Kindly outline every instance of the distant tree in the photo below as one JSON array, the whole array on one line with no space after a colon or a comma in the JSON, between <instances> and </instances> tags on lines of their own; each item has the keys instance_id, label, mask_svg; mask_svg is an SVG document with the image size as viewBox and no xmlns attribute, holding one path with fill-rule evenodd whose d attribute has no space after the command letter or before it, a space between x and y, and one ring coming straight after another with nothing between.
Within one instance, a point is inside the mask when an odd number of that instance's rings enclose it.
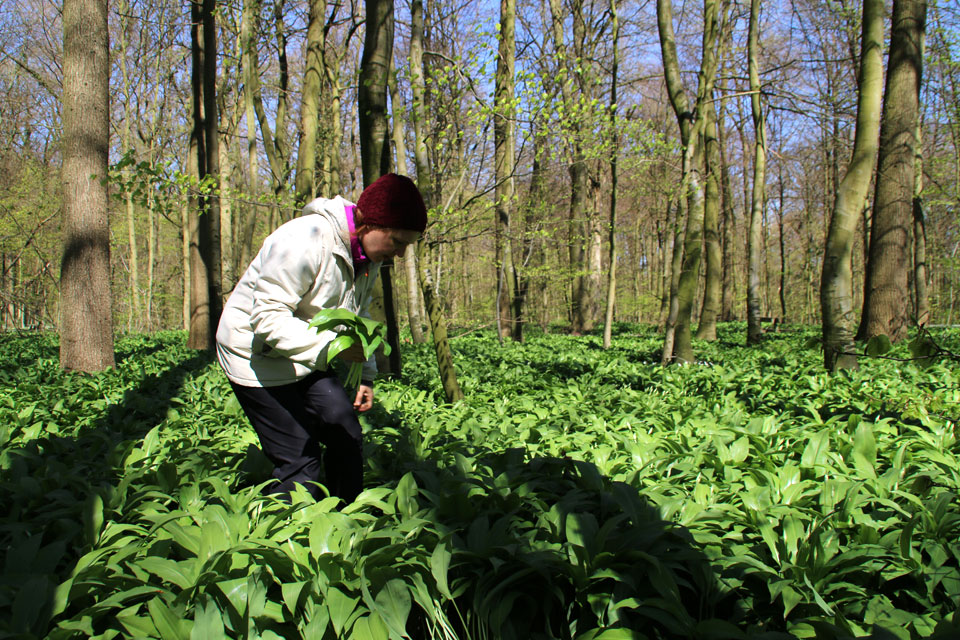
<instances>
[{"instance_id":1,"label":"distant tree","mask_svg":"<svg viewBox=\"0 0 960 640\"><path fill-rule=\"evenodd\" d=\"M852 351L855 326L853 302L852 254L855 230L865 203L878 144L883 75L882 57L883 45L883 0L864 0L863 9L857 116L853 155L838 188L827 236L822 271L820 293L824 362L827 369L856 368L856 357L848 354Z\"/></svg>"},{"instance_id":2,"label":"distant tree","mask_svg":"<svg viewBox=\"0 0 960 640\"><path fill-rule=\"evenodd\" d=\"M109 58L108 13L106 0L65 0L63 7L63 212L64 241L61 268L60 366L65 369L92 372L113 366L114 360L109 247L107 176L109 140Z\"/></svg>"},{"instance_id":3,"label":"distant tree","mask_svg":"<svg viewBox=\"0 0 960 640\"><path fill-rule=\"evenodd\" d=\"M865 340L883 334L894 342L906 338L910 312L908 282L911 263L910 243L915 187L915 168L918 151L917 124L922 73L922 43L926 20L926 0L894 0L891 39L883 102L874 208L871 225L863 313L857 338Z\"/></svg>"}]
</instances>

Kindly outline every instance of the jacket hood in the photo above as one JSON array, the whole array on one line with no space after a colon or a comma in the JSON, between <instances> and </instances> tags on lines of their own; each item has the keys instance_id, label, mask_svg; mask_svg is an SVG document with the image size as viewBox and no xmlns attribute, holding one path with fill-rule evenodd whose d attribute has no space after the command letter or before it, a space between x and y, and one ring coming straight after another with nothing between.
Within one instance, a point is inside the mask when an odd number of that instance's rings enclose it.
<instances>
[{"instance_id":1,"label":"jacket hood","mask_svg":"<svg viewBox=\"0 0 960 640\"><path fill-rule=\"evenodd\" d=\"M352 265L352 260L350 246L350 236L346 218L346 206L356 206L339 195L332 199L318 198L308 203L304 208L302 215L320 215L329 221L341 241L338 246L334 247L334 251Z\"/></svg>"}]
</instances>

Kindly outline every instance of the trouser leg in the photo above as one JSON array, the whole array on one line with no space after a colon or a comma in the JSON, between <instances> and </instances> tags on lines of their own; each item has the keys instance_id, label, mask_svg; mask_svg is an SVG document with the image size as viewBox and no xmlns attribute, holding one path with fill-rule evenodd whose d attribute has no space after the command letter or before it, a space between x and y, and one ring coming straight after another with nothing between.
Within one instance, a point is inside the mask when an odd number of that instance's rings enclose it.
<instances>
[{"instance_id":1,"label":"trouser leg","mask_svg":"<svg viewBox=\"0 0 960 640\"><path fill-rule=\"evenodd\" d=\"M302 483L315 498L323 497L322 489L311 483L321 480L321 470L330 493L350 503L362 489L362 462L361 429L350 399L339 380L334 375L318 372L298 382L288 385L261 388L232 385L242 408L258 434L263 451L275 466L273 474L275 482L265 490L269 493L289 493L296 483Z\"/></svg>"}]
</instances>

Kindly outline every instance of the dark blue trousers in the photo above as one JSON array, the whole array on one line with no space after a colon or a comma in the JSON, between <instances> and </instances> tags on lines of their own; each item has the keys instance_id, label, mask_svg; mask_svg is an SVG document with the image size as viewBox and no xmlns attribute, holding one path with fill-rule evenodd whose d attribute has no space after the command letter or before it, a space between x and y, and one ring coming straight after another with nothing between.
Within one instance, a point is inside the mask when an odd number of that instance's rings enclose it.
<instances>
[{"instance_id":1,"label":"dark blue trousers","mask_svg":"<svg viewBox=\"0 0 960 640\"><path fill-rule=\"evenodd\" d=\"M242 408L258 434L262 450L275 467L273 474L275 481L265 489L265 493L288 493L300 482L317 500L325 496L323 490L314 483L323 481L330 493L350 504L362 489L362 430L350 398L338 378L331 372L317 372L292 384L273 387L249 387L231 384Z\"/></svg>"}]
</instances>

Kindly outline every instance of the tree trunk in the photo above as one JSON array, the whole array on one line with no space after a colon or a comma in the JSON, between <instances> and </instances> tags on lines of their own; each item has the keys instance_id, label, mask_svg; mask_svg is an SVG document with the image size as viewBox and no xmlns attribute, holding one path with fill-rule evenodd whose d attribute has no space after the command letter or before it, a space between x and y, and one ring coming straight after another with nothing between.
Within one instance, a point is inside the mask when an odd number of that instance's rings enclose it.
<instances>
[{"instance_id":1,"label":"tree trunk","mask_svg":"<svg viewBox=\"0 0 960 640\"><path fill-rule=\"evenodd\" d=\"M761 273L762 227L764 212L765 196L766 132L760 89L758 50L759 46L759 22L760 0L752 0L749 24L748 51L749 77L751 96L751 108L755 132L753 179L751 198L751 211L748 236L747 335L747 344L756 344L762 339L761 314Z\"/></svg>"},{"instance_id":2,"label":"tree trunk","mask_svg":"<svg viewBox=\"0 0 960 640\"><path fill-rule=\"evenodd\" d=\"M829 370L840 368L857 368L856 356L849 355L853 348L854 316L852 301L852 268L851 261L854 235L859 216L866 198L878 143L879 118L883 77L882 57L883 43L883 0L865 0L863 6L863 25L860 61L857 119L853 153L850 163L838 187L832 216L829 223L820 288L824 358L825 367Z\"/></svg>"},{"instance_id":3,"label":"tree trunk","mask_svg":"<svg viewBox=\"0 0 960 640\"><path fill-rule=\"evenodd\" d=\"M298 149L295 194L297 206L301 207L316 196L316 172L318 131L320 107L321 81L324 76L323 61L323 50L325 45L324 18L325 0L310 0L306 47L306 55L301 105L301 136Z\"/></svg>"},{"instance_id":4,"label":"tree trunk","mask_svg":"<svg viewBox=\"0 0 960 640\"><path fill-rule=\"evenodd\" d=\"M446 322L440 301L434 290L434 284L429 271L424 264L423 255L425 244L422 240L418 245L418 260L420 281L430 322L440 377L446 400L449 404L463 400L464 396L459 385L452 357L452 351L448 342Z\"/></svg>"},{"instance_id":5,"label":"tree trunk","mask_svg":"<svg viewBox=\"0 0 960 640\"><path fill-rule=\"evenodd\" d=\"M422 315L420 311L420 298L419 279L417 267L416 249L414 245L408 245L405 250L403 261L405 272L408 317L412 340L416 344L421 344L425 342L422 325ZM388 78L388 87L390 95L392 123L392 136L397 164L397 171L402 175L409 175L409 170L406 157L406 144L404 136L403 120L400 116L402 110L396 70L391 56L390 72Z\"/></svg>"},{"instance_id":6,"label":"tree trunk","mask_svg":"<svg viewBox=\"0 0 960 640\"><path fill-rule=\"evenodd\" d=\"M64 241L61 268L60 366L64 369L88 372L99 371L114 365L109 245L107 177L109 140L109 54L108 9L106 0L65 0L63 7L63 219Z\"/></svg>"},{"instance_id":7,"label":"tree trunk","mask_svg":"<svg viewBox=\"0 0 960 640\"><path fill-rule=\"evenodd\" d=\"M914 172L918 148L916 135L922 70L922 37L925 30L926 0L894 0L892 26L879 146L879 156L866 276L864 308L858 338L866 339L885 334L893 343L907 337L910 311L908 281L911 260L910 251L910 229L913 220Z\"/></svg>"},{"instance_id":8,"label":"tree trunk","mask_svg":"<svg viewBox=\"0 0 960 640\"><path fill-rule=\"evenodd\" d=\"M414 154L417 171L417 182L428 210L433 209L436 203L436 190L432 188L433 176L430 166L423 131L425 120L425 83L423 69L423 33L424 21L422 0L411 0L410 69L413 104ZM440 379L448 402L456 402L464 397L458 383L451 350L447 336L443 307L424 262L424 253L428 247L422 239L418 244L418 276L431 328Z\"/></svg>"},{"instance_id":9,"label":"tree trunk","mask_svg":"<svg viewBox=\"0 0 960 640\"><path fill-rule=\"evenodd\" d=\"M195 172L201 192L196 196L191 232L191 310L188 346L195 349L213 349L222 304L221 295L221 263L219 229L218 167L219 163L218 121L216 95L216 26L214 20L215 0L192 0L191 5L192 24L191 28L194 125L191 136L191 163L196 162Z\"/></svg>"},{"instance_id":10,"label":"tree trunk","mask_svg":"<svg viewBox=\"0 0 960 640\"><path fill-rule=\"evenodd\" d=\"M914 273L914 306L915 322L918 327L925 327L929 321L930 315L928 296L928 276L926 252L926 229L923 196L922 120L922 118L917 118L917 142L915 163L913 207Z\"/></svg>"},{"instance_id":11,"label":"tree trunk","mask_svg":"<svg viewBox=\"0 0 960 640\"><path fill-rule=\"evenodd\" d=\"M711 341L716 340L716 323L721 310L722 282L722 252L719 225L721 198L718 178L721 168L719 144L717 134L716 104L711 104L706 110L704 137L707 164L704 207L704 246L706 262L706 271L703 302L696 338Z\"/></svg>"},{"instance_id":12,"label":"tree trunk","mask_svg":"<svg viewBox=\"0 0 960 640\"><path fill-rule=\"evenodd\" d=\"M128 231L129 255L129 293L130 307L128 311L127 331L142 330L141 318L138 245L137 240L135 206L133 199L133 188L127 186L124 190L124 200ZM133 107L134 103L129 76L129 63L127 56L129 49L127 35L129 31L129 4L121 0L119 11L121 21L119 50L121 58L120 63L123 91L123 106L124 114L122 130L122 153L132 155L131 136L131 124L134 118ZM125 168L123 172L124 182L129 184L132 177L131 169Z\"/></svg>"},{"instance_id":13,"label":"tree trunk","mask_svg":"<svg viewBox=\"0 0 960 640\"><path fill-rule=\"evenodd\" d=\"M691 326L694 301L698 285L704 218L703 147L700 140L705 122L707 108L713 108L710 102L716 75L718 56L717 45L719 38L717 0L704 0L704 27L702 39L702 53L694 112L690 113L680 80L672 23L672 8L669 0L658 0L658 24L660 29L665 75L672 105L681 127L681 137L684 144L683 175L681 194L687 201L687 218L680 278L677 290L677 318L672 356L675 362L693 362L692 335ZM685 131L683 122L693 117Z\"/></svg>"},{"instance_id":14,"label":"tree trunk","mask_svg":"<svg viewBox=\"0 0 960 640\"><path fill-rule=\"evenodd\" d=\"M387 113L387 86L393 47L394 27L393 0L367 0L364 45L360 68L358 95L358 113L363 184L367 187L390 169L390 158L389 131ZM378 367L382 375L399 376L401 372L399 337L393 297L391 262L381 269L379 286L374 293L375 299L371 307L371 316L386 323L391 353L388 359L378 359Z\"/></svg>"},{"instance_id":15,"label":"tree trunk","mask_svg":"<svg viewBox=\"0 0 960 640\"><path fill-rule=\"evenodd\" d=\"M513 315L516 293L516 271L513 260L513 249L511 225L515 196L514 168L515 160L515 116L513 106L515 95L515 34L516 0L500 0L499 45L495 78L494 132L495 198L495 264L497 276L496 298L498 335L501 339L513 335L516 319Z\"/></svg>"},{"instance_id":16,"label":"tree trunk","mask_svg":"<svg viewBox=\"0 0 960 640\"><path fill-rule=\"evenodd\" d=\"M610 0L610 9L612 28L613 61L611 75L610 120L611 152L610 170L611 182L609 227L608 232L608 271L606 308L604 321L603 344L604 349L610 348L612 341L612 328L616 296L616 219L618 173L617 169L618 151L617 110L617 89L619 62L619 22L617 8L617 0Z\"/></svg>"}]
</instances>

